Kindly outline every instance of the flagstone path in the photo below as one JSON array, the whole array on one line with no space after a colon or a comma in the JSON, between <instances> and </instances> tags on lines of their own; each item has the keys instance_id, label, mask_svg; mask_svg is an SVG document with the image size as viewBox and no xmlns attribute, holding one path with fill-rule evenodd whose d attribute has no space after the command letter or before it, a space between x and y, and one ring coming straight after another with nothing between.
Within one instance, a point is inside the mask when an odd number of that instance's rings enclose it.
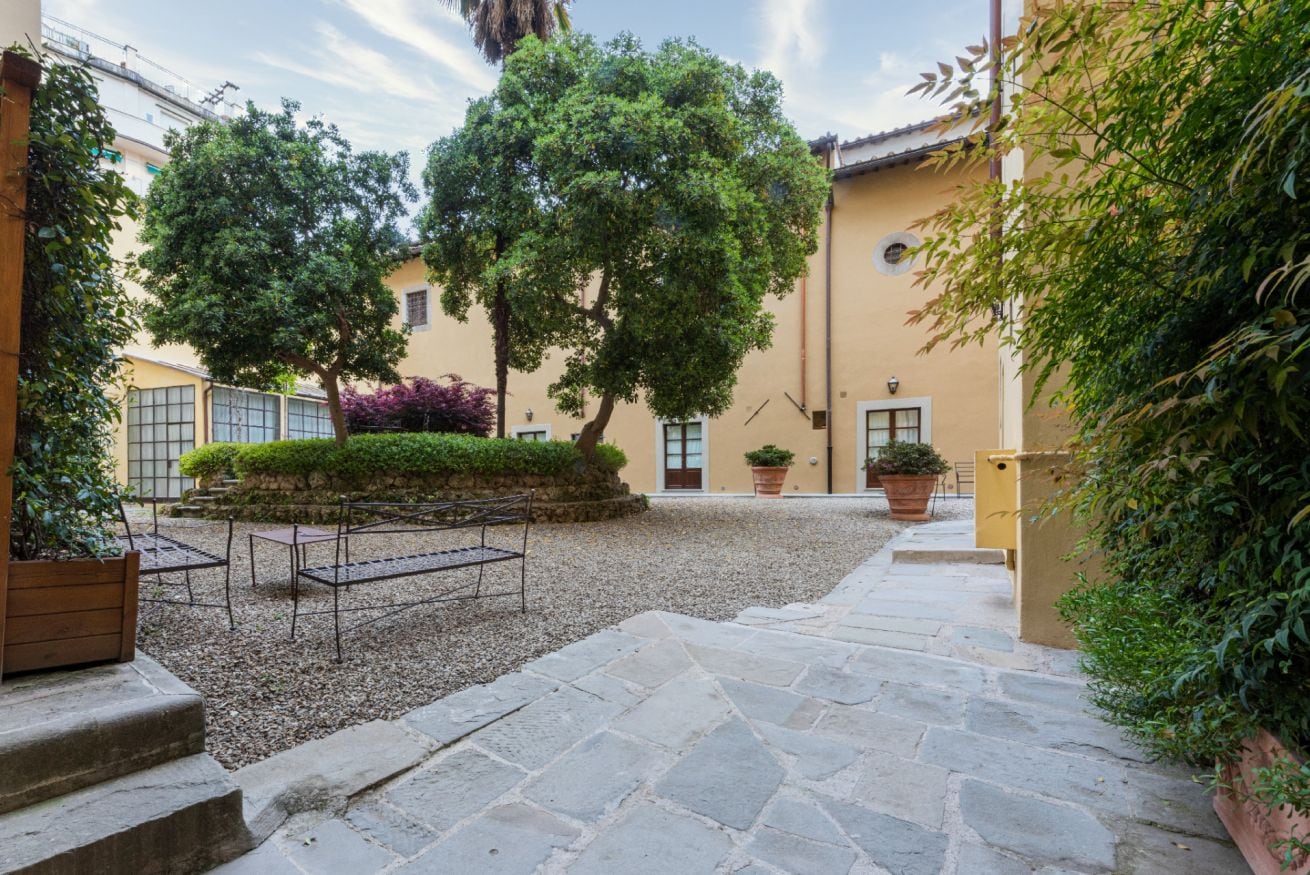
<instances>
[{"instance_id":1,"label":"flagstone path","mask_svg":"<svg viewBox=\"0 0 1310 875\"><path fill-rule=\"evenodd\" d=\"M1002 566L979 564L963 523L940 523L911 528L854 571L819 604L745 610L733 623L715 623L663 612L644 613L524 666L522 671L447 697L393 722L365 725L237 772L252 820L293 816L256 850L216 871L224 873L574 873L578 875L732 873L895 873L899 875L1018 875L1022 873L1174 873L1226 875L1248 871L1212 811L1205 789L1176 768L1151 763L1087 710L1073 653L1016 642L1010 581ZM271 789L297 769L321 772L291 793Z\"/></svg>"}]
</instances>

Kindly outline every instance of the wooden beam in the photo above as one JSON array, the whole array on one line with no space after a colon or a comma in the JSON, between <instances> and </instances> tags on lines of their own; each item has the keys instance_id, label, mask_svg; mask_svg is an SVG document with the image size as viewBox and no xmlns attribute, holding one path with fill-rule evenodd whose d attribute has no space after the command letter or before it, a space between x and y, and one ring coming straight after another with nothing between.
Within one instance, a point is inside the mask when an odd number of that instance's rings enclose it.
<instances>
[{"instance_id":1,"label":"wooden beam","mask_svg":"<svg viewBox=\"0 0 1310 875\"><path fill-rule=\"evenodd\" d=\"M3 668L13 485L9 471L13 462L16 434L18 359L20 339L29 128L31 95L40 78L41 68L35 61L7 51L0 60L0 674Z\"/></svg>"}]
</instances>

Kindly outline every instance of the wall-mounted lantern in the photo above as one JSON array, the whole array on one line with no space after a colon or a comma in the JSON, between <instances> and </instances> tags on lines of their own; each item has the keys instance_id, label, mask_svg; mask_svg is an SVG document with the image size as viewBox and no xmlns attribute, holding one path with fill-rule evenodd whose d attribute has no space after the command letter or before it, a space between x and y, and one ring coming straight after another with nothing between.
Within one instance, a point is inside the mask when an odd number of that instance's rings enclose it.
<instances>
[{"instance_id":1,"label":"wall-mounted lantern","mask_svg":"<svg viewBox=\"0 0 1310 875\"><path fill-rule=\"evenodd\" d=\"M888 379L886 386L892 395L896 395L900 384L900 382L894 375Z\"/></svg>"},{"instance_id":2,"label":"wall-mounted lantern","mask_svg":"<svg viewBox=\"0 0 1310 875\"><path fill-rule=\"evenodd\" d=\"M534 414L532 409L528 408L525 412L525 417L527 422L532 422Z\"/></svg>"}]
</instances>

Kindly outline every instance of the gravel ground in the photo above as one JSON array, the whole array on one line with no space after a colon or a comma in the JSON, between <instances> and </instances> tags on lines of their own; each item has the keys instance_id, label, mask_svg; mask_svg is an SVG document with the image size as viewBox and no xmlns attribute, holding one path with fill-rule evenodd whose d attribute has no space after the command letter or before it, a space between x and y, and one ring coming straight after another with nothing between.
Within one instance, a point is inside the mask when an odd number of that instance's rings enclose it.
<instances>
[{"instance_id":1,"label":"gravel ground","mask_svg":"<svg viewBox=\"0 0 1310 875\"><path fill-rule=\"evenodd\" d=\"M832 590L845 575L907 524L890 521L884 500L865 498L758 500L738 498L653 499L648 513L604 523L533 525L529 545L527 614L518 612L518 563L488 566L485 587L513 591L515 596L420 607L391 617L344 636L345 663L334 662L330 615L300 619L295 642L289 639L291 596L286 548L255 542L259 588L251 590L247 533L276 527L238 524L233 544L232 581L237 630L229 633L224 611L143 603L140 613L139 646L206 697L209 749L224 766L235 769L316 737L373 719L389 719L448 694L514 670L526 662L643 611L661 609L722 621L753 605L774 606L817 599ZM476 578L477 569L463 569L434 576L361 585L341 594L343 607L405 600ZM456 538L426 534L379 537L352 542L353 559L423 551L468 543L468 532ZM227 524L186 520L160 520L167 533L221 554ZM221 600L222 570L206 570L193 575L198 600ZM971 518L972 500L948 500L938 504L937 519ZM311 587L301 598L301 612L332 605L325 587ZM332 545L310 546L310 564L330 562ZM489 529L488 543L513 544L513 530ZM157 587L152 579L142 579L143 598Z\"/></svg>"}]
</instances>

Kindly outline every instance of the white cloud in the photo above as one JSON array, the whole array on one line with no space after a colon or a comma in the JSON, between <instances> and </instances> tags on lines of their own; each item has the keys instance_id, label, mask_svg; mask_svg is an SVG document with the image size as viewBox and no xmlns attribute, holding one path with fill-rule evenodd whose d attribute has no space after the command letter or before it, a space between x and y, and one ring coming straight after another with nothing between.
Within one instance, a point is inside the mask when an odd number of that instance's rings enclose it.
<instances>
[{"instance_id":1,"label":"white cloud","mask_svg":"<svg viewBox=\"0 0 1310 875\"><path fill-rule=\"evenodd\" d=\"M760 66L783 79L801 68L816 69L823 60L825 46L817 27L820 15L820 0L763 0L762 17L764 32L760 56Z\"/></svg>"},{"instance_id":2,"label":"white cloud","mask_svg":"<svg viewBox=\"0 0 1310 875\"><path fill-rule=\"evenodd\" d=\"M252 57L259 62L334 86L361 93L384 97L403 98L427 104L438 104L443 90L428 77L421 77L399 65L385 54L351 39L326 22L318 22L314 27L320 38L320 44L305 55L311 64L268 52L257 52Z\"/></svg>"},{"instance_id":3,"label":"white cloud","mask_svg":"<svg viewBox=\"0 0 1310 875\"><path fill-rule=\"evenodd\" d=\"M338 0L347 8L354 12L379 34L401 42L420 52L429 59L447 68L463 84L480 92L490 91L496 85L497 73L486 64L473 46L465 24L456 14L448 10L443 11L438 0ZM458 36L446 37L434 27L435 22L450 30L458 29Z\"/></svg>"}]
</instances>

